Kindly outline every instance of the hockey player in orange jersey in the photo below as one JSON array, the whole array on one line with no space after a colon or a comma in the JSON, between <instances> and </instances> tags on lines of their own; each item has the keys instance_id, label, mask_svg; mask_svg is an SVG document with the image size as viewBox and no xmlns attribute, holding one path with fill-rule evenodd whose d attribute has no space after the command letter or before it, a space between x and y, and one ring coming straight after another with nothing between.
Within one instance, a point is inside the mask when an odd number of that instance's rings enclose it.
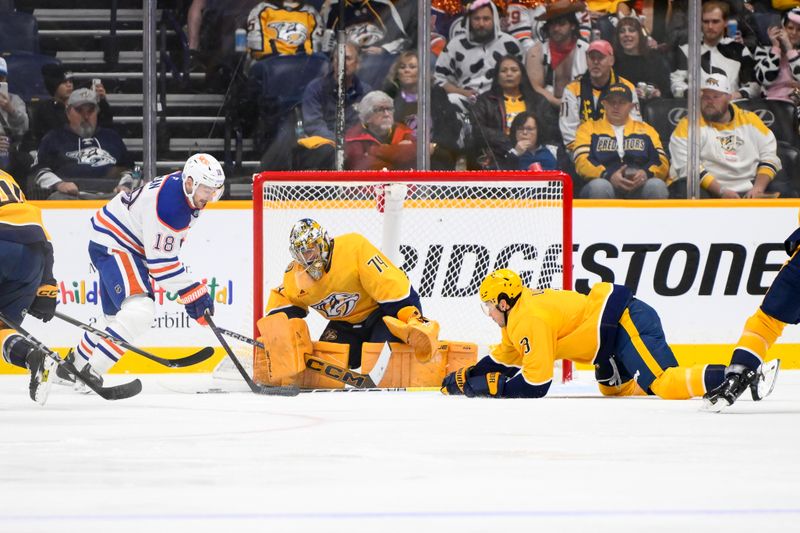
<instances>
[{"instance_id":1,"label":"hockey player in orange jersey","mask_svg":"<svg viewBox=\"0 0 800 533\"><path fill-rule=\"evenodd\" d=\"M665 338L658 315L653 308L634 297L626 287L609 283L596 283L587 295L567 290L533 290L526 287L518 274L508 268L491 272L483 281L479 289L482 308L501 328L503 340L473 366L463 368L446 376L442 385L442 393L493 397L536 398L545 396L552 382L554 360L568 359L577 363L593 364L600 391L607 396L628 396L642 394L654 394L666 399L685 399L700 396L720 385L724 378L725 365L699 365L680 368Z\"/></svg>"},{"instance_id":2,"label":"hockey player in orange jersey","mask_svg":"<svg viewBox=\"0 0 800 533\"><path fill-rule=\"evenodd\" d=\"M369 342L400 341L411 345L418 360L424 362L432 358L438 346L439 323L423 318L419 296L406 275L362 235L351 233L331 238L320 224L306 217L295 223L290 232L290 250L293 260L286 269L282 284L271 291L266 310L266 317L259 321L258 326L268 348L280 344L282 348L271 350L282 355L270 364L289 367L273 370L276 375L293 375L305 369L303 354L313 351L305 319L310 307L330 321L319 340L349 345L348 366L353 369L361 366L362 343ZM289 329L288 339L283 330Z\"/></svg>"}]
</instances>

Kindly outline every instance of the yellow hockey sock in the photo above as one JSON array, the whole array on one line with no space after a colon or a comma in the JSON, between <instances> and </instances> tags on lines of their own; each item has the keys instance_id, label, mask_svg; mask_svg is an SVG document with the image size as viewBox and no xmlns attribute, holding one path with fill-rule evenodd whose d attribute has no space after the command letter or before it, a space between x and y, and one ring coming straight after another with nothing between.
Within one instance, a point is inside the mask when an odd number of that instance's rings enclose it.
<instances>
[{"instance_id":1,"label":"yellow hockey sock","mask_svg":"<svg viewBox=\"0 0 800 533\"><path fill-rule=\"evenodd\" d=\"M687 399L701 396L705 393L704 378L704 370L707 365L696 365L689 367L675 367L667 368L652 384L650 388L655 394L664 399Z\"/></svg>"},{"instance_id":2,"label":"yellow hockey sock","mask_svg":"<svg viewBox=\"0 0 800 533\"><path fill-rule=\"evenodd\" d=\"M763 360L765 359L767 352L780 336L786 324L766 314L759 308L746 322L740 338L736 346L747 350L756 354Z\"/></svg>"}]
</instances>

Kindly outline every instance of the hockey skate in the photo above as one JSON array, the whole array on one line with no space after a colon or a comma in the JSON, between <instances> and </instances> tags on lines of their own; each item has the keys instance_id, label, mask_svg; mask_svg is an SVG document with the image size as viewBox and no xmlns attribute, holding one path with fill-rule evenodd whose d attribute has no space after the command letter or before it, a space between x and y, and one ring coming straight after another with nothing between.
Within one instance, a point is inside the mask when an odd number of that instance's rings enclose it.
<instances>
[{"instance_id":1,"label":"hockey skate","mask_svg":"<svg viewBox=\"0 0 800 533\"><path fill-rule=\"evenodd\" d=\"M103 378L87 363L78 373L78 379L75 380L74 390L79 393L88 394L93 391L83 381L88 381L93 383L98 387L103 387Z\"/></svg>"},{"instance_id":2,"label":"hockey skate","mask_svg":"<svg viewBox=\"0 0 800 533\"><path fill-rule=\"evenodd\" d=\"M64 366L58 365L55 370L55 374L50 376L53 384L65 386L74 386L76 380L73 374L68 371ZM71 349L64 358L67 362L74 364L75 358L72 350Z\"/></svg>"},{"instance_id":3,"label":"hockey skate","mask_svg":"<svg viewBox=\"0 0 800 533\"><path fill-rule=\"evenodd\" d=\"M703 398L704 403L703 410L713 412L719 412L730 406L749 388L754 401L759 401L769 395L773 390L780 364L780 360L776 359L761 365L758 370L744 369L739 372L734 371L727 374L722 384L713 390L705 394Z\"/></svg>"},{"instance_id":4,"label":"hockey skate","mask_svg":"<svg viewBox=\"0 0 800 533\"><path fill-rule=\"evenodd\" d=\"M37 349L33 349L26 357L26 364L31 373L29 387L29 392L31 399L41 405L45 405L52 383L51 378L54 374L54 368L58 364L43 352Z\"/></svg>"}]
</instances>

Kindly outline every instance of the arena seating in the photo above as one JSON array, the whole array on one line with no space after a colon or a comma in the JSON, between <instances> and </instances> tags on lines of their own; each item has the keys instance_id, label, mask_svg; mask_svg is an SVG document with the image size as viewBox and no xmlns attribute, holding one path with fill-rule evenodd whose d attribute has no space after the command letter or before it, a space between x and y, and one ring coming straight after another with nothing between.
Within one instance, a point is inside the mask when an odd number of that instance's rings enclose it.
<instances>
[{"instance_id":1,"label":"arena seating","mask_svg":"<svg viewBox=\"0 0 800 533\"><path fill-rule=\"evenodd\" d=\"M5 11L0 16L0 51L7 52L12 52L21 51L35 53L39 53L38 28L36 19L32 14L14 11Z\"/></svg>"}]
</instances>

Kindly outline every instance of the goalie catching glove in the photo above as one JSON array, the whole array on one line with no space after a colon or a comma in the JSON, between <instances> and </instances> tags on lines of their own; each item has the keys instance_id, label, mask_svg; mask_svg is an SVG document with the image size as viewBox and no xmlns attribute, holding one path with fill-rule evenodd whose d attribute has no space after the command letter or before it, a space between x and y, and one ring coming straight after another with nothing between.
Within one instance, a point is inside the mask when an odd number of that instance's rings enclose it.
<instances>
[{"instance_id":1,"label":"goalie catching glove","mask_svg":"<svg viewBox=\"0 0 800 533\"><path fill-rule=\"evenodd\" d=\"M178 303L185 306L186 313L200 324L205 326L207 323L204 317L205 311L208 310L210 315L214 316L214 306L212 298L210 296L206 285L196 282L178 292L179 296Z\"/></svg>"},{"instance_id":2,"label":"goalie catching glove","mask_svg":"<svg viewBox=\"0 0 800 533\"><path fill-rule=\"evenodd\" d=\"M494 397L502 394L504 386L507 378L499 372L493 372L476 376L470 376L470 371L475 367L473 366L464 367L446 376L442 382L441 393L448 395L464 395L468 397Z\"/></svg>"},{"instance_id":3,"label":"goalie catching glove","mask_svg":"<svg viewBox=\"0 0 800 533\"><path fill-rule=\"evenodd\" d=\"M411 346L418 361L422 363L429 362L438 349L438 336L440 327L437 321L425 319L416 307L409 306L403 308L398 312L397 317L384 316L383 320L391 333L403 342Z\"/></svg>"}]
</instances>

